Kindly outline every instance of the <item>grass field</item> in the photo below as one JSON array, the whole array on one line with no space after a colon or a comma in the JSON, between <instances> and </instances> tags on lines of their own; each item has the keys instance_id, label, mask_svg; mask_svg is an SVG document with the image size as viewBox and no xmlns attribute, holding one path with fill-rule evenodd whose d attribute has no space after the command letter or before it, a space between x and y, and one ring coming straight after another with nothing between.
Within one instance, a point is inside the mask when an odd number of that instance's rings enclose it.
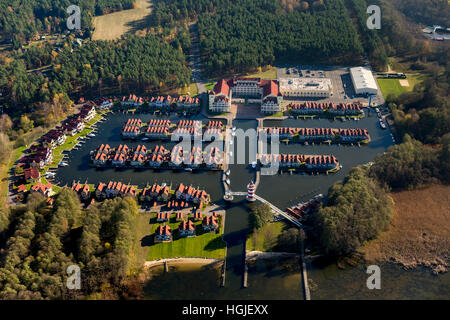
<instances>
[{"instance_id":1,"label":"grass field","mask_svg":"<svg viewBox=\"0 0 450 320\"><path fill-rule=\"evenodd\" d=\"M155 260L163 258L188 257L197 257L206 258L225 259L225 253L226 245L222 238L222 227L220 234L210 233L206 233L202 234L202 229L201 222L195 222L197 236L192 238L177 238L177 230L179 223L174 221L174 216L168 224L174 232L174 239L172 242L164 243L154 243L153 240L156 228L161 224L154 222L155 213L143 218L146 220L140 222L147 226L144 231L145 235L140 239L144 238L147 247L147 260Z\"/></svg>"},{"instance_id":2,"label":"grass field","mask_svg":"<svg viewBox=\"0 0 450 320\"><path fill-rule=\"evenodd\" d=\"M215 82L211 82L209 83L208 83L205 85L206 89L207 92L211 91L211 89L212 91L215 85Z\"/></svg>"},{"instance_id":3,"label":"grass field","mask_svg":"<svg viewBox=\"0 0 450 320\"><path fill-rule=\"evenodd\" d=\"M80 141L76 140L80 137L85 137L92 132L93 128L91 126L99 121L102 117L105 112L98 112L91 120L87 122L84 130L74 136L67 136L65 143L60 146L56 147L53 151L53 161L48 165L44 167L41 171L43 173L49 168L58 166L64 157L63 152L72 149Z\"/></svg>"},{"instance_id":4,"label":"grass field","mask_svg":"<svg viewBox=\"0 0 450 320\"><path fill-rule=\"evenodd\" d=\"M0 165L0 178L1 182L0 187L0 202L2 205L5 203L8 191L9 179L9 174L10 170L18 159L22 153L26 148L25 146L14 149L13 151L10 155L9 161L2 165Z\"/></svg>"},{"instance_id":5,"label":"grass field","mask_svg":"<svg viewBox=\"0 0 450 320\"><path fill-rule=\"evenodd\" d=\"M260 72L252 73L254 74L248 74L244 76L246 77L254 77L264 79L277 79L277 71L276 67L271 67L265 68Z\"/></svg>"},{"instance_id":6,"label":"grass field","mask_svg":"<svg viewBox=\"0 0 450 320\"><path fill-rule=\"evenodd\" d=\"M268 252L273 251L276 246L278 242L278 237L287 226L285 222L280 221L278 222L274 222L266 224L262 229L252 233L250 237L247 241L247 250L252 251L259 251Z\"/></svg>"},{"instance_id":7,"label":"grass field","mask_svg":"<svg viewBox=\"0 0 450 320\"><path fill-rule=\"evenodd\" d=\"M427 75L419 74L406 74L409 86L401 86L399 79L382 79L378 78L377 81L382 93L385 98L389 95L393 95L396 96L405 92L412 91L415 85L425 80Z\"/></svg>"},{"instance_id":8,"label":"grass field","mask_svg":"<svg viewBox=\"0 0 450 320\"><path fill-rule=\"evenodd\" d=\"M365 245L362 249L368 262L386 262L395 261L407 267L414 267L421 264L428 266L438 271L448 267L448 259L450 255L450 197L450 186L438 185L432 185L420 190L406 191L390 194L395 201L394 213L388 230L384 232L376 239Z\"/></svg>"},{"instance_id":9,"label":"grass field","mask_svg":"<svg viewBox=\"0 0 450 320\"><path fill-rule=\"evenodd\" d=\"M119 38L123 35L131 32L151 13L151 1L147 0L136 0L134 9L120 11L108 14L102 16L94 17L93 21L93 25L95 29L93 36L93 40L114 40ZM133 26L134 23L137 26Z\"/></svg>"},{"instance_id":10,"label":"grass field","mask_svg":"<svg viewBox=\"0 0 450 320\"><path fill-rule=\"evenodd\" d=\"M401 86L398 79L377 79L378 84L381 90L384 97L385 98L389 96L389 95L393 95L396 96L403 93L407 91L407 87L405 87Z\"/></svg>"}]
</instances>

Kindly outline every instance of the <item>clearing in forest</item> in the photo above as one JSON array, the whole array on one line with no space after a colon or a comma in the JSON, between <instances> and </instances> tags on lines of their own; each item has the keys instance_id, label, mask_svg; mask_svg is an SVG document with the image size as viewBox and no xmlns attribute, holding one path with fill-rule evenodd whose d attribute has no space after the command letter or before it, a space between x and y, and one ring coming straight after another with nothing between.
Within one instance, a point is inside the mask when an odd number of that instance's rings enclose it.
<instances>
[{"instance_id":1,"label":"clearing in forest","mask_svg":"<svg viewBox=\"0 0 450 320\"><path fill-rule=\"evenodd\" d=\"M127 33L134 33L134 31L139 29L142 24L150 14L152 10L152 5L150 0L135 0L134 9L120 11L100 16L94 17L93 24L95 30L93 36L93 40L113 40L118 39L123 35Z\"/></svg>"}]
</instances>

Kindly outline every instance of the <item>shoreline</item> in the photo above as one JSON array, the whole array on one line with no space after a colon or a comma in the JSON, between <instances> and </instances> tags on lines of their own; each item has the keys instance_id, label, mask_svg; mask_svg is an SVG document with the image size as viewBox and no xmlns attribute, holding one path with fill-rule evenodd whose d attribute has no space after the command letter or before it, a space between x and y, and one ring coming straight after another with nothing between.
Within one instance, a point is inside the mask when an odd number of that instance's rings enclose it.
<instances>
[{"instance_id":1,"label":"shoreline","mask_svg":"<svg viewBox=\"0 0 450 320\"><path fill-rule=\"evenodd\" d=\"M210 258L191 258L188 257L184 258L168 258L164 259L156 260L145 261L143 266L146 271L150 270L153 268L164 265L165 262L170 263L170 265L174 265L174 264L178 265L189 264L197 264L202 266L218 264L224 261L225 260Z\"/></svg>"},{"instance_id":2,"label":"shoreline","mask_svg":"<svg viewBox=\"0 0 450 320\"><path fill-rule=\"evenodd\" d=\"M273 252L253 251L246 251L246 261L262 259L268 259L296 257L300 257L300 254L295 253L283 252Z\"/></svg>"}]
</instances>

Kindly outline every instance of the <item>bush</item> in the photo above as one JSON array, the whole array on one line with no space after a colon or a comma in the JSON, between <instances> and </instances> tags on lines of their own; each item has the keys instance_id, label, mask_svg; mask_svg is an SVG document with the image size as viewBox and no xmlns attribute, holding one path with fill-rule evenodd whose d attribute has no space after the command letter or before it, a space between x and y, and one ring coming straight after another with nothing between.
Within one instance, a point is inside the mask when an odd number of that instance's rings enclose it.
<instances>
[{"instance_id":1,"label":"bush","mask_svg":"<svg viewBox=\"0 0 450 320\"><path fill-rule=\"evenodd\" d=\"M270 206L267 204L262 204L253 207L249 217L249 223L252 230L255 229L259 230L260 229L268 222L272 219L272 212Z\"/></svg>"},{"instance_id":2,"label":"bush","mask_svg":"<svg viewBox=\"0 0 450 320\"><path fill-rule=\"evenodd\" d=\"M320 208L316 216L316 223L320 231L322 244L328 253L340 255L350 253L355 251L367 241L373 239L388 226L392 210L392 200L386 192L380 187L376 181L368 177L366 169L355 167L342 182L335 183L330 189L326 207Z\"/></svg>"}]
</instances>

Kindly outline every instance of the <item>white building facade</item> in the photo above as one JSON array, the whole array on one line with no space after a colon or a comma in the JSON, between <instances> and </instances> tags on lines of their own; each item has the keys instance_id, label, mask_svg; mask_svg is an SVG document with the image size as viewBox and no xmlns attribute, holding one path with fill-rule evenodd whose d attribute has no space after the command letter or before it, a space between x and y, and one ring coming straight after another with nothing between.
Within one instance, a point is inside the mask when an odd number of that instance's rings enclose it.
<instances>
[{"instance_id":1,"label":"white building facade","mask_svg":"<svg viewBox=\"0 0 450 320\"><path fill-rule=\"evenodd\" d=\"M376 95L378 92L378 88L376 82L370 69L363 67L355 67L350 69L350 73L354 88L356 94L361 94Z\"/></svg>"},{"instance_id":2,"label":"white building facade","mask_svg":"<svg viewBox=\"0 0 450 320\"><path fill-rule=\"evenodd\" d=\"M303 98L307 97L312 98L326 98L330 97L332 90L332 83L330 79L326 78L284 78L280 80L280 89L284 97L289 98Z\"/></svg>"}]
</instances>

